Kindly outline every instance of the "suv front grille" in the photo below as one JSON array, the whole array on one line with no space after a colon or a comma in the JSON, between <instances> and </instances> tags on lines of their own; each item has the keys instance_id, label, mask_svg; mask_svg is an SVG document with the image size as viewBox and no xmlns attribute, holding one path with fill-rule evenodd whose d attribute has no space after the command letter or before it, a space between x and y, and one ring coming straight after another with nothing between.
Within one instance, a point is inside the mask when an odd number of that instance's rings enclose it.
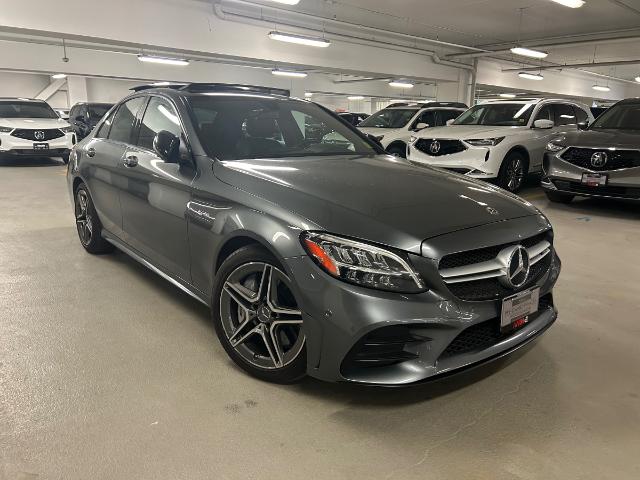
<instances>
[{"instance_id":1,"label":"suv front grille","mask_svg":"<svg viewBox=\"0 0 640 480\"><path fill-rule=\"evenodd\" d=\"M458 153L466 150L467 148L460 140L423 139L419 139L415 142L414 147L425 154L436 157ZM436 144L440 146L432 149L432 145Z\"/></svg>"},{"instance_id":2,"label":"suv front grille","mask_svg":"<svg viewBox=\"0 0 640 480\"><path fill-rule=\"evenodd\" d=\"M15 129L11 134L11 136L27 140L35 141L35 142L52 140L58 138L63 137L64 133L59 129ZM43 138L36 138L36 132L42 132Z\"/></svg>"},{"instance_id":3,"label":"suv front grille","mask_svg":"<svg viewBox=\"0 0 640 480\"><path fill-rule=\"evenodd\" d=\"M614 150L570 147L567 151L562 154L561 158L571 164L594 171L605 171L640 167L640 151L632 150ZM598 152L607 154L607 162L602 167L596 167L591 164L591 157Z\"/></svg>"}]
</instances>

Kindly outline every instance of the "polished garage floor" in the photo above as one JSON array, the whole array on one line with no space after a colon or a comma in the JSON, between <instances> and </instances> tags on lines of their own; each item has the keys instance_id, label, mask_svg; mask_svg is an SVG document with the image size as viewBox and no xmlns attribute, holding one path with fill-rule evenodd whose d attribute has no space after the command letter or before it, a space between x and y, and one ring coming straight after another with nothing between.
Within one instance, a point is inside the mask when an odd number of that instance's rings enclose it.
<instances>
[{"instance_id":1,"label":"polished garage floor","mask_svg":"<svg viewBox=\"0 0 640 480\"><path fill-rule=\"evenodd\" d=\"M555 294L562 316L541 340L516 360L442 382L410 389L392 390L325 384L310 380L294 386L274 386L251 379L234 367L218 343L205 308L122 254L97 257L86 254L77 240L62 165L54 160L33 160L24 165L0 161L0 479L360 479L640 479L640 206L582 200L569 206L550 205L537 189L529 189L523 194L546 212L556 228L556 244L565 266Z\"/></svg>"}]
</instances>

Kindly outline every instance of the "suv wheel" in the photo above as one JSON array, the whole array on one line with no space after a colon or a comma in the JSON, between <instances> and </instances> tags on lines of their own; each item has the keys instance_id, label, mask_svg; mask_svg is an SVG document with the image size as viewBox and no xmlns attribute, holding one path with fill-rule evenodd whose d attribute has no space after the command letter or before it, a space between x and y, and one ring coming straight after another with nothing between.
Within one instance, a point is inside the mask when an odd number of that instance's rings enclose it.
<instances>
[{"instance_id":1,"label":"suv wheel","mask_svg":"<svg viewBox=\"0 0 640 480\"><path fill-rule=\"evenodd\" d=\"M389 154L402 158L406 158L406 145L396 144L391 146L386 150Z\"/></svg>"},{"instance_id":2,"label":"suv wheel","mask_svg":"<svg viewBox=\"0 0 640 480\"><path fill-rule=\"evenodd\" d=\"M302 315L292 289L290 280L277 261L268 251L258 246L247 246L236 251L226 259L220 268L213 294L212 314L217 334L225 350L238 366L255 377L275 383L293 383L306 374L306 358L305 337L302 326Z\"/></svg>"},{"instance_id":3,"label":"suv wheel","mask_svg":"<svg viewBox=\"0 0 640 480\"><path fill-rule=\"evenodd\" d=\"M517 152L509 153L502 163L498 177L498 185L503 188L511 192L517 192L522 186L527 173L528 172L527 161L523 154Z\"/></svg>"},{"instance_id":4,"label":"suv wheel","mask_svg":"<svg viewBox=\"0 0 640 480\"><path fill-rule=\"evenodd\" d=\"M572 202L574 195L561 193L562 192L549 191L545 191L546 196L551 202L568 204Z\"/></svg>"},{"instance_id":5,"label":"suv wheel","mask_svg":"<svg viewBox=\"0 0 640 480\"><path fill-rule=\"evenodd\" d=\"M85 185L83 184L77 188L74 201L77 232L82 245L87 252L94 254L108 253L114 250L113 245L108 242L101 236L102 226L94 206L90 195Z\"/></svg>"}]
</instances>

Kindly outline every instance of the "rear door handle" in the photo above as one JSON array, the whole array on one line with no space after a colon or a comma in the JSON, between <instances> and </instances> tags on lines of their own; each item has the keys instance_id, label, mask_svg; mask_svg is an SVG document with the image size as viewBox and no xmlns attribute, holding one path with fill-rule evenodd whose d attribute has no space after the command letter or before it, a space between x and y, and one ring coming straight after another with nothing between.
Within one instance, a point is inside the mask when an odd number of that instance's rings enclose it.
<instances>
[{"instance_id":1,"label":"rear door handle","mask_svg":"<svg viewBox=\"0 0 640 480\"><path fill-rule=\"evenodd\" d=\"M124 165L127 167L134 167L138 165L138 157L134 155L129 155L125 157L124 161Z\"/></svg>"},{"instance_id":2,"label":"rear door handle","mask_svg":"<svg viewBox=\"0 0 640 480\"><path fill-rule=\"evenodd\" d=\"M94 148L88 148L86 152L89 157L94 157L96 153L96 152Z\"/></svg>"}]
</instances>

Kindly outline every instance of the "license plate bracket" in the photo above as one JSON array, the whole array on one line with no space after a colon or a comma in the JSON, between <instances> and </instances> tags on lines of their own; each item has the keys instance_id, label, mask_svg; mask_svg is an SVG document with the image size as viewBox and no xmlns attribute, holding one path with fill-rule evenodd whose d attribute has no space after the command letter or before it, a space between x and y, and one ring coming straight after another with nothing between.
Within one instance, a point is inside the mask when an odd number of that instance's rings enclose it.
<instances>
[{"instance_id":1,"label":"license plate bracket","mask_svg":"<svg viewBox=\"0 0 640 480\"><path fill-rule=\"evenodd\" d=\"M519 328L528 323L530 315L537 312L539 308L540 288L535 288L504 298L502 302L500 328L502 332L510 331Z\"/></svg>"},{"instance_id":2,"label":"license plate bracket","mask_svg":"<svg viewBox=\"0 0 640 480\"><path fill-rule=\"evenodd\" d=\"M606 186L608 181L608 175L600 173L582 173L581 184L591 187L595 187Z\"/></svg>"}]
</instances>

